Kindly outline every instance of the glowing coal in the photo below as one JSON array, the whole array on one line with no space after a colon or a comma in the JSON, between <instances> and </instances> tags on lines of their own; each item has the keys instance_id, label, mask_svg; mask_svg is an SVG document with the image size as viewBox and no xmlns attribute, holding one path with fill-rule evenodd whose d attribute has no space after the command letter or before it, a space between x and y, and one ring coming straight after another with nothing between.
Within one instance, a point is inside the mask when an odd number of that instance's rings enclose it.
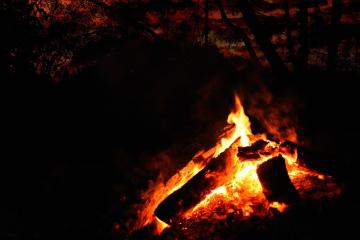
<instances>
[{"instance_id":1,"label":"glowing coal","mask_svg":"<svg viewBox=\"0 0 360 240\"><path fill-rule=\"evenodd\" d=\"M174 224L181 224L190 220L194 222L205 220L215 221L226 218L230 213L241 219L246 219L253 216L260 217L269 216L272 208L280 212L286 211L291 205L299 200L311 197L315 199L326 197L332 197L340 193L340 187L334 183L331 177L308 169L298 158L296 146L283 139L275 141L266 138L266 134L252 134L251 125L239 97L235 95L235 110L228 115L227 124L216 146L210 149L199 151L187 165L181 169L172 177L165 182L161 178L150 186L148 190L142 194L145 203L138 213L138 220L133 229L138 229L149 224L155 224L156 233L160 234L162 230ZM322 191L313 191L321 186Z\"/></svg>"}]
</instances>

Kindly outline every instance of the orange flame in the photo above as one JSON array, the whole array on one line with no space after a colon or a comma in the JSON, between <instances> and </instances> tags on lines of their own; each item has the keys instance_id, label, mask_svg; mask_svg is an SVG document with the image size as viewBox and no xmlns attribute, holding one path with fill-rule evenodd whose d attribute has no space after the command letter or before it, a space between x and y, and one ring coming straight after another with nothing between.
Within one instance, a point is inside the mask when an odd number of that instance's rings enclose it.
<instances>
[{"instance_id":1,"label":"orange flame","mask_svg":"<svg viewBox=\"0 0 360 240\"><path fill-rule=\"evenodd\" d=\"M159 219L160 218L155 217L155 233L156 235L160 235L163 231L165 229L169 227L169 225Z\"/></svg>"},{"instance_id":2,"label":"orange flame","mask_svg":"<svg viewBox=\"0 0 360 240\"><path fill-rule=\"evenodd\" d=\"M252 135L249 118L245 115L244 109L241 103L240 99L236 94L235 96L235 112L230 113L227 119L227 123L235 126L233 132L230 136L222 138L220 141L220 143L216 146L216 150L214 156L215 157L226 150L227 149L239 138L240 138L240 142L241 146L248 146L250 145L250 141L249 136Z\"/></svg>"},{"instance_id":3,"label":"orange flame","mask_svg":"<svg viewBox=\"0 0 360 240\"><path fill-rule=\"evenodd\" d=\"M250 121L245 112L239 97L235 95L235 111L230 113L227 120L230 128L220 139L216 146L206 151L201 151L197 153L189 163L165 183L163 183L160 177L158 182L150 187L148 191L143 194L143 197L146 201L144 208L139 212L139 219L135 228L140 228L150 223L156 223L156 233L160 234L162 230L169 226L154 215L155 210L160 203L172 193L180 188L207 165L210 159L216 157L226 150L230 151L230 156L226 160L226 171L217 178L218 182L224 183L213 190L200 201L197 205L185 212L182 216L184 220L189 219L198 220L205 219L221 219L226 217L230 212L234 212L239 216L246 218L253 215L260 216L266 216L270 208L274 208L281 212L285 211L288 207L285 203L277 202L273 202L269 203L262 191L262 187L256 172L258 166L262 163L271 158L280 154L284 157L289 176L296 189L298 190L301 196L305 196L307 190L309 190L315 185L314 181L331 181L331 177L320 174L310 170L298 164L298 158L296 148L293 152L287 151L282 151L279 143L268 140L264 134L252 134ZM258 140L263 140L267 141L266 149L268 153L263 155L260 152L257 160L245 161L237 156L238 148L250 146ZM328 188L328 192L334 190ZM326 191L321 192L326 195ZM201 157L201 161L197 160Z\"/></svg>"},{"instance_id":4,"label":"orange flame","mask_svg":"<svg viewBox=\"0 0 360 240\"><path fill-rule=\"evenodd\" d=\"M275 208L276 209L280 212L284 212L287 208L288 207L285 203L275 202L277 201L270 203L270 205L268 205L272 208Z\"/></svg>"}]
</instances>

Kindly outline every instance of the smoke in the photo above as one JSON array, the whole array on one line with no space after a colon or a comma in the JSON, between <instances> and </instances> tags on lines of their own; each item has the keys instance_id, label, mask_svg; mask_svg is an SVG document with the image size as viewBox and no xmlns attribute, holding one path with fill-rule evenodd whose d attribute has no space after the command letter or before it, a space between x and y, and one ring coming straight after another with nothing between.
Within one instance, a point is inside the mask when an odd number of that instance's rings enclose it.
<instances>
[{"instance_id":1,"label":"smoke","mask_svg":"<svg viewBox=\"0 0 360 240\"><path fill-rule=\"evenodd\" d=\"M246 103L246 109L249 115L255 118L271 137L277 140L288 140L298 144L299 140L298 138L299 122L298 113L301 106L295 94L285 94L278 96L272 94L269 88L263 84L257 82L257 87L251 87L252 91L246 89L243 93L243 97Z\"/></svg>"}]
</instances>

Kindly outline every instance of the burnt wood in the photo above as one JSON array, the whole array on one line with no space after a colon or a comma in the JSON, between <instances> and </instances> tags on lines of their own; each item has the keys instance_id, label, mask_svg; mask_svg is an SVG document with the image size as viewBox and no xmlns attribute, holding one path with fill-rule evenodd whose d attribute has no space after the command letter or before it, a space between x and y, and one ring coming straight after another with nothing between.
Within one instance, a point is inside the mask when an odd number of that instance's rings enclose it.
<instances>
[{"instance_id":1,"label":"burnt wood","mask_svg":"<svg viewBox=\"0 0 360 240\"><path fill-rule=\"evenodd\" d=\"M240 147L239 146L237 155L241 162L242 161L246 161L257 160L261 157L260 154L263 155L268 155L272 153L266 151L265 149L268 144L268 142L263 140L258 140L258 141L251 145L251 146L244 147Z\"/></svg>"},{"instance_id":2,"label":"burnt wood","mask_svg":"<svg viewBox=\"0 0 360 240\"><path fill-rule=\"evenodd\" d=\"M286 141L282 143L281 142L279 150L281 154L290 155L294 155L295 153L300 147L298 146L294 143L289 141Z\"/></svg>"},{"instance_id":3,"label":"burnt wood","mask_svg":"<svg viewBox=\"0 0 360 240\"><path fill-rule=\"evenodd\" d=\"M263 192L269 201L276 201L286 203L293 203L299 200L299 195L297 191L293 185L289 177L286 167L285 163L285 159L280 155L265 162L258 166L257 170L257 174L263 188Z\"/></svg>"},{"instance_id":4,"label":"burnt wood","mask_svg":"<svg viewBox=\"0 0 360 240\"><path fill-rule=\"evenodd\" d=\"M230 157L230 151L226 150L216 158L212 159L207 166L191 179L182 187L173 193L169 196L162 202L158 206L155 211L155 214L158 218L167 223L171 223L175 221L177 217L198 204L202 199L214 189L222 184L224 184L216 178L225 171L227 157Z\"/></svg>"}]
</instances>

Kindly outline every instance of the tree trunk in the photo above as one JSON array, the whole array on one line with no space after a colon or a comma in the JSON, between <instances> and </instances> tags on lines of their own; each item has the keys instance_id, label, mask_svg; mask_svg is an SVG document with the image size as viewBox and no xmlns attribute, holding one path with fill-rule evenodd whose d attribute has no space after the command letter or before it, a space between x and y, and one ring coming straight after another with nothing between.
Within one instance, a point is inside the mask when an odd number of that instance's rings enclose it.
<instances>
[{"instance_id":1,"label":"tree trunk","mask_svg":"<svg viewBox=\"0 0 360 240\"><path fill-rule=\"evenodd\" d=\"M286 32L287 40L288 56L293 65L294 63L295 65L295 55L294 51L292 38L291 33L292 30L291 25L290 13L289 9L289 5L288 1L290 0L284 0L284 10L285 14L284 16L286 23Z\"/></svg>"},{"instance_id":2,"label":"tree trunk","mask_svg":"<svg viewBox=\"0 0 360 240\"><path fill-rule=\"evenodd\" d=\"M332 0L332 4L331 23L331 28L329 32L328 41L328 53L327 66L327 70L330 72L336 72L338 57L339 32L339 28L341 15L341 0Z\"/></svg>"},{"instance_id":3,"label":"tree trunk","mask_svg":"<svg viewBox=\"0 0 360 240\"><path fill-rule=\"evenodd\" d=\"M208 15L209 11L209 0L205 0L205 23L204 34L205 40L204 38L205 46L206 48L208 45L208 41L209 25L209 19Z\"/></svg>"},{"instance_id":4,"label":"tree trunk","mask_svg":"<svg viewBox=\"0 0 360 240\"><path fill-rule=\"evenodd\" d=\"M258 20L256 15L249 3L248 0L236 1L245 21L250 29L254 35L256 40L272 68L274 72L280 75L287 75L288 71L287 67L285 65L282 61L280 57L275 50L275 47L271 43L266 32Z\"/></svg>"},{"instance_id":5,"label":"tree trunk","mask_svg":"<svg viewBox=\"0 0 360 240\"><path fill-rule=\"evenodd\" d=\"M300 13L299 11L300 31L300 47L298 57L298 62L297 67L299 72L305 72L307 71L308 63L308 0L300 0L300 6L299 4Z\"/></svg>"},{"instance_id":6,"label":"tree trunk","mask_svg":"<svg viewBox=\"0 0 360 240\"><path fill-rule=\"evenodd\" d=\"M250 56L252 61L257 64L260 65L260 63L257 57L256 53L251 44L251 42L250 40L244 31L233 24L228 18L222 4L221 0L215 0L216 4L220 12L222 20L226 26L230 28L235 34L239 36L244 43L247 50Z\"/></svg>"}]
</instances>

